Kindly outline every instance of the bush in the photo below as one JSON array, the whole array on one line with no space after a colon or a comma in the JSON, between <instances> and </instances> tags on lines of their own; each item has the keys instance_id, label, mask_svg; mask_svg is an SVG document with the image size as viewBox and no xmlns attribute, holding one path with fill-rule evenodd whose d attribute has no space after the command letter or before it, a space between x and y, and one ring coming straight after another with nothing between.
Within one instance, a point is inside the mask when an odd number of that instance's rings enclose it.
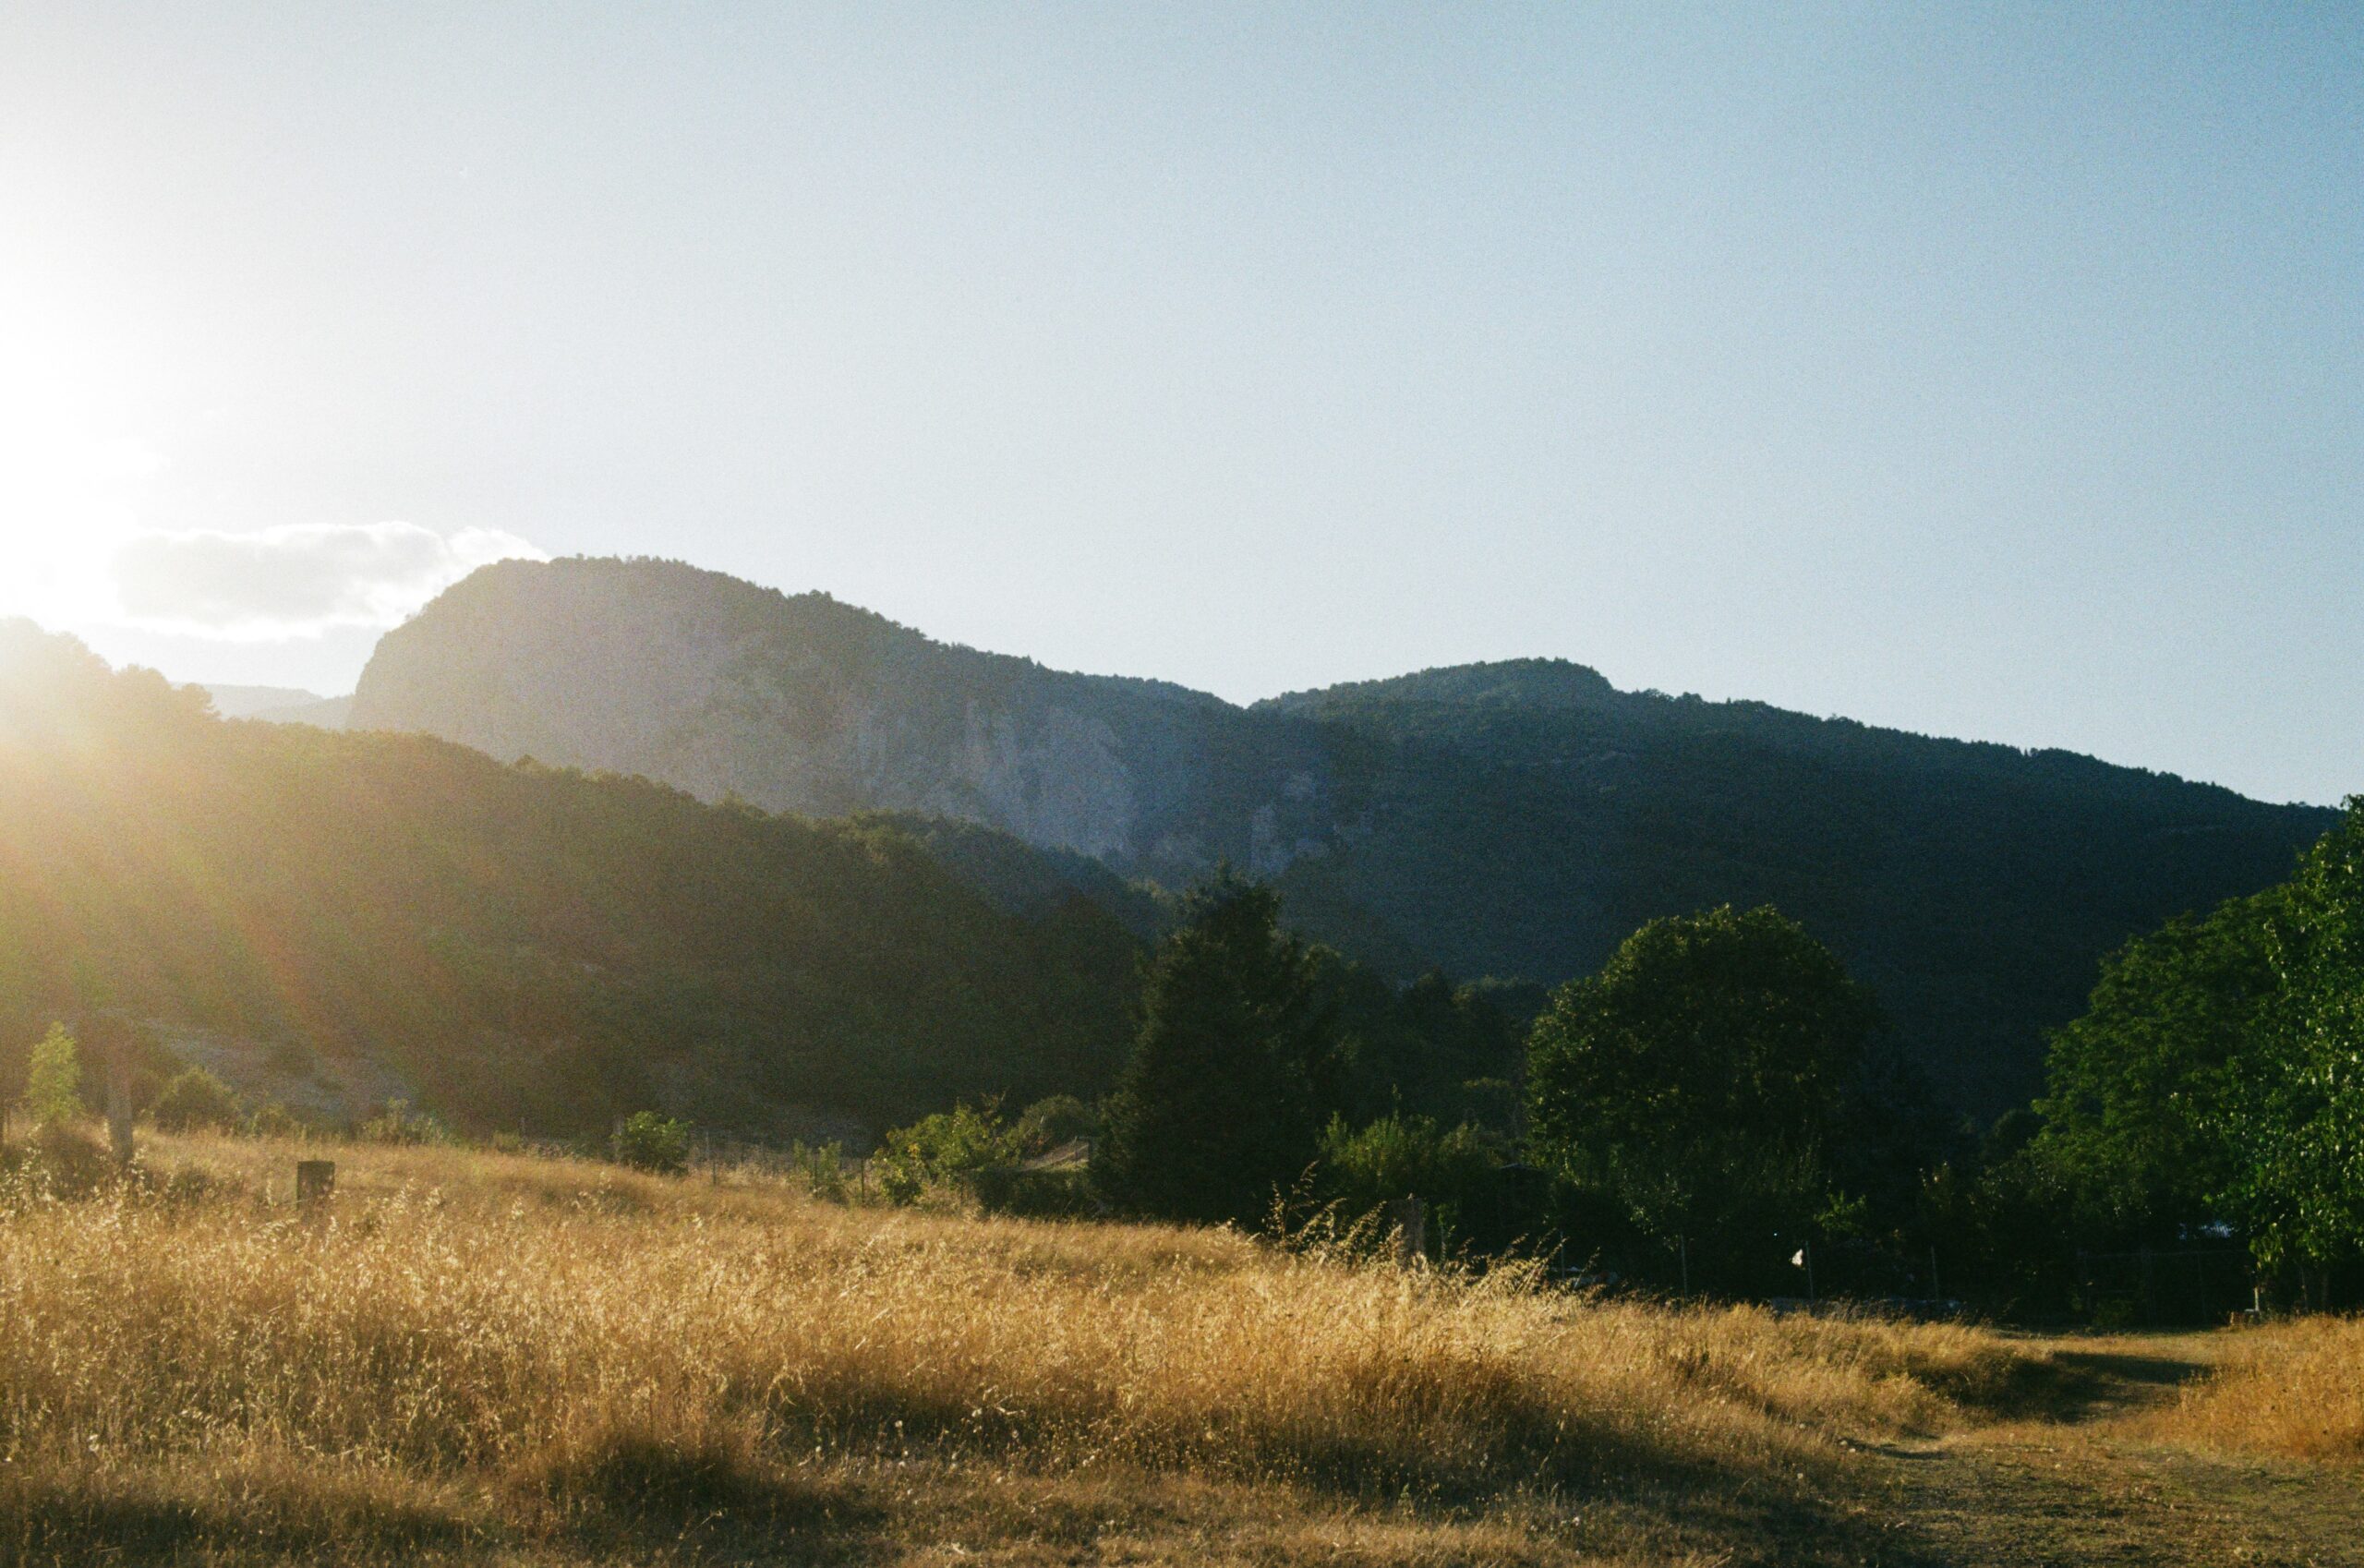
<instances>
[{"instance_id":1,"label":"bush","mask_svg":"<svg viewBox=\"0 0 2364 1568\"><path fill-rule=\"evenodd\" d=\"M978 1107L960 1105L950 1112L934 1114L911 1126L888 1131L874 1162L879 1165L881 1192L899 1205L916 1202L932 1188L954 1185L972 1191L978 1173L1018 1164L1024 1153L1018 1129L1005 1123L995 1102Z\"/></svg>"},{"instance_id":2,"label":"bush","mask_svg":"<svg viewBox=\"0 0 2364 1568\"><path fill-rule=\"evenodd\" d=\"M1102 1121L1097 1110L1074 1095L1061 1094L1036 1101L1020 1115L1016 1128L1022 1147L1029 1156L1040 1156L1079 1140L1097 1138Z\"/></svg>"},{"instance_id":3,"label":"bush","mask_svg":"<svg viewBox=\"0 0 2364 1568\"><path fill-rule=\"evenodd\" d=\"M78 1094L80 1074L77 1043L59 1023L52 1023L44 1038L31 1046L24 1104L34 1121L43 1126L74 1120L85 1114Z\"/></svg>"},{"instance_id":4,"label":"bush","mask_svg":"<svg viewBox=\"0 0 2364 1568\"><path fill-rule=\"evenodd\" d=\"M283 1104L276 1101L266 1101L255 1109L248 1120L247 1129L251 1136L260 1139L302 1140L310 1136L310 1127Z\"/></svg>"},{"instance_id":5,"label":"bush","mask_svg":"<svg viewBox=\"0 0 2364 1568\"><path fill-rule=\"evenodd\" d=\"M449 1128L433 1115L414 1111L406 1099L396 1098L388 1100L379 1115L362 1123L356 1129L356 1137L363 1142L400 1145L448 1144L453 1140Z\"/></svg>"},{"instance_id":6,"label":"bush","mask_svg":"<svg viewBox=\"0 0 2364 1568\"><path fill-rule=\"evenodd\" d=\"M184 1165L177 1168L156 1183L153 1189L155 1198L169 1208L191 1209L218 1199L226 1186L221 1179L196 1166Z\"/></svg>"},{"instance_id":7,"label":"bush","mask_svg":"<svg viewBox=\"0 0 2364 1568\"><path fill-rule=\"evenodd\" d=\"M108 1151L93 1137L64 1121L43 1122L30 1144L29 1174L49 1196L72 1200L92 1196L116 1180L121 1173Z\"/></svg>"},{"instance_id":8,"label":"bush","mask_svg":"<svg viewBox=\"0 0 2364 1568\"><path fill-rule=\"evenodd\" d=\"M157 1128L175 1132L201 1128L227 1130L237 1128L242 1118L236 1096L219 1079L202 1067L190 1067L169 1080L151 1109Z\"/></svg>"},{"instance_id":9,"label":"bush","mask_svg":"<svg viewBox=\"0 0 2364 1568\"><path fill-rule=\"evenodd\" d=\"M634 1169L666 1175L678 1175L687 1170L691 1134L689 1124L653 1111L641 1111L626 1118L611 1137L611 1151L616 1161Z\"/></svg>"},{"instance_id":10,"label":"bush","mask_svg":"<svg viewBox=\"0 0 2364 1568\"><path fill-rule=\"evenodd\" d=\"M850 1185L842 1146L838 1141L811 1147L800 1141L791 1145L788 1158L790 1165L813 1197L826 1201L843 1202L849 1198Z\"/></svg>"},{"instance_id":11,"label":"bush","mask_svg":"<svg viewBox=\"0 0 2364 1568\"><path fill-rule=\"evenodd\" d=\"M1498 1164L1493 1139L1467 1123L1443 1132L1430 1117L1390 1116L1354 1130L1341 1118L1333 1118L1322 1136L1321 1157L1325 1187L1351 1207L1369 1208L1406 1197L1419 1197L1432 1203L1452 1200L1485 1184Z\"/></svg>"},{"instance_id":12,"label":"bush","mask_svg":"<svg viewBox=\"0 0 2364 1568\"><path fill-rule=\"evenodd\" d=\"M1087 1167L1079 1166L1051 1170L1034 1170L1005 1165L983 1168L969 1174L965 1183L987 1213L1032 1218L1079 1218L1104 1212L1092 1188Z\"/></svg>"}]
</instances>

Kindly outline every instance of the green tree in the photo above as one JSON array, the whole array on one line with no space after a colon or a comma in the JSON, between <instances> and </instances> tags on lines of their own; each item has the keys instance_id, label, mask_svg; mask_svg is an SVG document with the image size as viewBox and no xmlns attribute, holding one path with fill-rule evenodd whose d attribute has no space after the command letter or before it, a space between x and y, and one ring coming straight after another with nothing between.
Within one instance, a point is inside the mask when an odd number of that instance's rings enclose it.
<instances>
[{"instance_id":1,"label":"green tree","mask_svg":"<svg viewBox=\"0 0 2364 1568\"><path fill-rule=\"evenodd\" d=\"M2203 922L2181 917L2106 959L2086 1013L2052 1036L2035 1157L2054 1167L2073 1196L2081 1228L2097 1241L2127 1243L2174 1234L2178 1227L2216 1217L2239 1172L2234 1133L2244 1068L2278 983L2269 953L2268 923L2286 897L2279 889L2226 903Z\"/></svg>"},{"instance_id":2,"label":"green tree","mask_svg":"<svg viewBox=\"0 0 2364 1568\"><path fill-rule=\"evenodd\" d=\"M1529 1037L1529 1140L1537 1156L1576 1186L1612 1198L1643 1230L1662 1239L1722 1237L1763 1249L1775 1229L1790 1235L1824 1211L1834 1198L1825 1148L1880 1014L1868 990L1851 980L1838 959L1797 924L1768 907L1740 912L1729 908L1650 923L1626 939L1598 975L1562 986Z\"/></svg>"},{"instance_id":3,"label":"green tree","mask_svg":"<svg viewBox=\"0 0 2364 1568\"><path fill-rule=\"evenodd\" d=\"M78 1096L80 1071L77 1043L61 1024L53 1023L42 1039L33 1045L29 1063L25 1105L35 1122L45 1125L73 1120L83 1115L84 1108Z\"/></svg>"},{"instance_id":4,"label":"green tree","mask_svg":"<svg viewBox=\"0 0 2364 1568\"><path fill-rule=\"evenodd\" d=\"M1316 952L1280 927L1277 894L1224 870L1186 897L1182 923L1161 943L1149 967L1135 1051L1108 1105L1105 1128L1094 1152L1093 1180L1111 1200L1136 1212L1176 1220L1252 1223L1266 1214L1275 1193L1311 1165L1334 1092L1336 1025Z\"/></svg>"},{"instance_id":5,"label":"green tree","mask_svg":"<svg viewBox=\"0 0 2364 1568\"><path fill-rule=\"evenodd\" d=\"M175 1076L163 1087L151 1112L158 1128L171 1132L199 1128L232 1129L241 1125L242 1114L236 1097L222 1080L204 1068L192 1067Z\"/></svg>"},{"instance_id":6,"label":"green tree","mask_svg":"<svg viewBox=\"0 0 2364 1568\"><path fill-rule=\"evenodd\" d=\"M2263 930L2276 986L2261 1011L2255 1044L2237 1063L2238 1086L2229 1116L2236 1172L2224 1196L2247 1225L2259 1262L2273 1270L2339 1268L2364 1260L2364 796L2350 800L2346 822L2310 850Z\"/></svg>"},{"instance_id":7,"label":"green tree","mask_svg":"<svg viewBox=\"0 0 2364 1568\"><path fill-rule=\"evenodd\" d=\"M2240 1224L2261 1266L2279 1275L2364 1266L2364 797L2358 797L2283 886L2222 905L2204 921L2179 920L2126 947L2108 963L2087 1014L2053 1036L2044 1131L2030 1152L2059 1174L2087 1226L2116 1235L2169 1234L2201 1220L2224 1218Z\"/></svg>"}]
</instances>

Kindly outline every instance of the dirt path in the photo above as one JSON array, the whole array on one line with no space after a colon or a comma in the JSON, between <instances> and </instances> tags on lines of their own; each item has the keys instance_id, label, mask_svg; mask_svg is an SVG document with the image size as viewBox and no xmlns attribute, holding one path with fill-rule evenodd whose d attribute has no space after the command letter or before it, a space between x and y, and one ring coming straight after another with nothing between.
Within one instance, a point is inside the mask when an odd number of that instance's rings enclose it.
<instances>
[{"instance_id":1,"label":"dirt path","mask_svg":"<svg viewBox=\"0 0 2364 1568\"><path fill-rule=\"evenodd\" d=\"M2205 1454L2144 1439L2142 1417L2213 1361L2217 1346L2209 1335L2112 1340L2061 1351L2058 1357L2084 1378L2078 1396L2043 1419L1992 1427L1936 1441L1867 1447L1862 1451L1871 1491L1866 1512L1884 1522L1893 1549L1874 1559L1899 1565L2081 1568L2084 1565L2269 1565L2273 1568L2364 1568L2364 1478L2346 1473Z\"/></svg>"}]
</instances>

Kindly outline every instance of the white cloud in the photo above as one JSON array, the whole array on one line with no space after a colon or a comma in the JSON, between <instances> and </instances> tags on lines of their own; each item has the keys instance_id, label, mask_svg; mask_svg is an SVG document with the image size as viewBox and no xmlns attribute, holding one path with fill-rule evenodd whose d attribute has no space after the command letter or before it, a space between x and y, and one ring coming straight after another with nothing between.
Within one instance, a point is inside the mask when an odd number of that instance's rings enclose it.
<instances>
[{"instance_id":1,"label":"white cloud","mask_svg":"<svg viewBox=\"0 0 2364 1568\"><path fill-rule=\"evenodd\" d=\"M142 533L119 547L112 561L113 585L124 618L147 629L233 641L265 641L316 635L336 628L393 626L477 567L503 559L547 560L549 555L525 540L502 531L471 528L446 535L406 522L363 525L296 525L243 533L211 531Z\"/></svg>"}]
</instances>

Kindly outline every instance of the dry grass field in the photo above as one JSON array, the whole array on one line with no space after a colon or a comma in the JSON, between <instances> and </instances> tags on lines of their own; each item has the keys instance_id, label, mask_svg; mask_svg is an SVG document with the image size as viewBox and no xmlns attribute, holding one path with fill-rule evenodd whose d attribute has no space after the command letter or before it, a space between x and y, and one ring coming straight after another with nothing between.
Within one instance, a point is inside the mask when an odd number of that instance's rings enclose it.
<instances>
[{"instance_id":1,"label":"dry grass field","mask_svg":"<svg viewBox=\"0 0 2364 1568\"><path fill-rule=\"evenodd\" d=\"M1276 1250L1225 1233L1022 1222L820 1204L768 1177L659 1179L588 1163L429 1149L339 1148L339 1191L325 1214L299 1215L288 1200L296 1148L247 1141L154 1139L155 1191L65 1203L18 1196L0 1232L0 1550L62 1560L624 1562L645 1560L1466 1562L1792 1560L1837 1550L1847 1532L1835 1489L1843 1440L1943 1430L2023 1385L2029 1354L1973 1330L1776 1320L1754 1309L1679 1311L1565 1297L1516 1273L1473 1279Z\"/></svg>"},{"instance_id":2,"label":"dry grass field","mask_svg":"<svg viewBox=\"0 0 2364 1568\"><path fill-rule=\"evenodd\" d=\"M2279 1455L2364 1468L2364 1318L2318 1318L2286 1322L2231 1336L2212 1375L2184 1386L2175 1405L2159 1416L2158 1429L2170 1438L2227 1450Z\"/></svg>"},{"instance_id":3,"label":"dry grass field","mask_svg":"<svg viewBox=\"0 0 2364 1568\"><path fill-rule=\"evenodd\" d=\"M2057 1347L1964 1328L1836 1321L1572 1297L1520 1274L1425 1273L1202 1231L1002 1220L826 1204L754 1172L666 1180L585 1162L433 1149L337 1147L339 1191L322 1213L292 1206L293 1145L156 1138L150 1189L60 1203L16 1188L0 1220L0 1562L605 1563L634 1562L1670 1563L1964 1562L1899 1528L1900 1510L1942 1502L1882 1488L1900 1462L2055 1407L2068 1374ZM2191 1419L2269 1375L2243 1362L2184 1406ZM2351 1359L2356 1340L2327 1333L2287 1341Z\"/></svg>"}]
</instances>

